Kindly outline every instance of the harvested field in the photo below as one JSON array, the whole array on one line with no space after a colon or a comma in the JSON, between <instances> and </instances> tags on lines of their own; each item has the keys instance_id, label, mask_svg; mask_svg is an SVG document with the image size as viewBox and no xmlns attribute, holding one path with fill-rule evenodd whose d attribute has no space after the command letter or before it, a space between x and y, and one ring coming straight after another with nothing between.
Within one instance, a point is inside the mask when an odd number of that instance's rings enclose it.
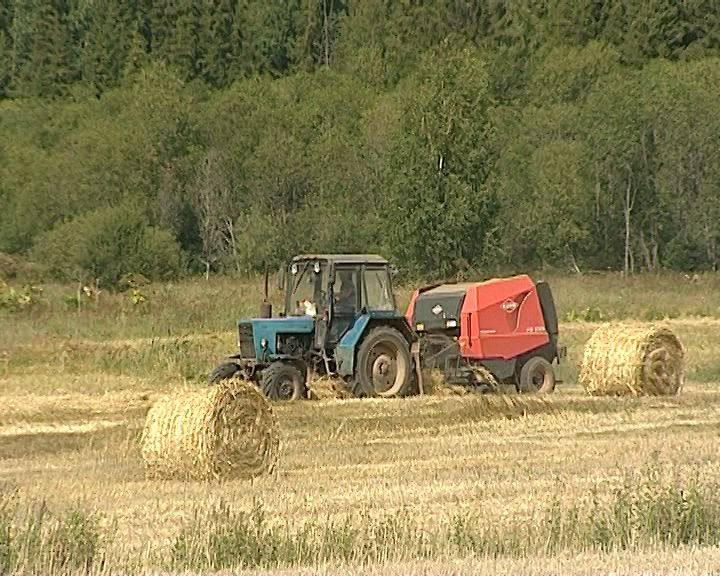
<instances>
[{"instance_id":1,"label":"harvested field","mask_svg":"<svg viewBox=\"0 0 720 576\"><path fill-rule=\"evenodd\" d=\"M442 394L401 400L347 400L331 381L316 381L317 401L273 405L283 450L273 473L250 480L238 478L217 482L148 479L140 447L147 413L162 397L182 386L198 391L208 390L201 378L233 340L232 331L218 337L189 334L168 340L117 337L118 344L84 335L82 345L69 350L62 365L60 353L40 354L46 341L29 337L30 327L5 347L11 360L0 364L0 527L9 517L16 538L10 542L15 572L43 555L29 545L92 554L89 573L101 573L111 565L116 571L181 573L217 569L228 574L238 568L258 573L380 574L571 573L708 573L717 567L720 526L720 466L717 459L720 428L720 334L717 320L688 318L667 321L687 352L686 382L679 396L589 396L577 381L585 343L600 324L575 321L561 325L562 340L570 349L556 393L541 398L484 396L445 389ZM29 512L43 509L43 538L29 539ZM114 351L118 365L112 367L102 353ZM181 372L199 373L198 380L181 378ZM685 519L693 517L697 531L689 530ZM53 339L60 350L65 339Z\"/></svg>"}]
</instances>

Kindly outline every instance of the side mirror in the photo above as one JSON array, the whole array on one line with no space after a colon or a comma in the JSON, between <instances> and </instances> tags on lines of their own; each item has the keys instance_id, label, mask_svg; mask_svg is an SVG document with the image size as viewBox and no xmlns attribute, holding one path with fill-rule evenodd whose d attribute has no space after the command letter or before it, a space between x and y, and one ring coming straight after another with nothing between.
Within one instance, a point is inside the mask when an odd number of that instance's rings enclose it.
<instances>
[{"instance_id":1,"label":"side mirror","mask_svg":"<svg viewBox=\"0 0 720 576\"><path fill-rule=\"evenodd\" d=\"M285 267L280 267L277 274L277 289L280 291L284 291L285 287Z\"/></svg>"}]
</instances>

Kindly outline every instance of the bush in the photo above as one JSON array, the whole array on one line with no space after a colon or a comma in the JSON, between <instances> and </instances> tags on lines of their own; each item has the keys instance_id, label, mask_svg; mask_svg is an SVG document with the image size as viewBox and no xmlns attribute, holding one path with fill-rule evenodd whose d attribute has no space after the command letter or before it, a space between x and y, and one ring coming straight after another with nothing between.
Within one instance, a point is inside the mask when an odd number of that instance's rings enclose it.
<instances>
[{"instance_id":1,"label":"bush","mask_svg":"<svg viewBox=\"0 0 720 576\"><path fill-rule=\"evenodd\" d=\"M0 279L0 310L6 310L13 311L25 310L33 307L39 303L43 292L42 288L34 285L25 285L22 289L18 290L7 285L4 281Z\"/></svg>"},{"instance_id":2,"label":"bush","mask_svg":"<svg viewBox=\"0 0 720 576\"><path fill-rule=\"evenodd\" d=\"M96 210L82 215L43 234L37 239L31 252L33 259L47 265L50 273L60 280L84 281L97 279L104 286L116 287L121 277L128 273L138 273L152 280L176 278L184 269L184 259L181 249L170 232L149 225L146 216L139 210L133 207L119 206Z\"/></svg>"}]
</instances>

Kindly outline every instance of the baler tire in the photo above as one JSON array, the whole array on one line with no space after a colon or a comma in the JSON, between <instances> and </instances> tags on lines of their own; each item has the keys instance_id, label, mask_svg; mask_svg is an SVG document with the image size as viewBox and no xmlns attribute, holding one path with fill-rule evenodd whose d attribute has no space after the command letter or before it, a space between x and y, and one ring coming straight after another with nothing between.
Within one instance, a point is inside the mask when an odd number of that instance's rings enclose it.
<instances>
[{"instance_id":1,"label":"baler tire","mask_svg":"<svg viewBox=\"0 0 720 576\"><path fill-rule=\"evenodd\" d=\"M265 396L272 400L293 401L307 397L307 389L305 383L305 379L301 370L293 364L285 362L274 362L262 371L260 378L260 386Z\"/></svg>"},{"instance_id":2,"label":"baler tire","mask_svg":"<svg viewBox=\"0 0 720 576\"><path fill-rule=\"evenodd\" d=\"M554 371L551 363L541 356L534 356L527 360L522 366L519 377L518 385L520 393L550 393L554 391L556 382Z\"/></svg>"},{"instance_id":3,"label":"baler tire","mask_svg":"<svg viewBox=\"0 0 720 576\"><path fill-rule=\"evenodd\" d=\"M240 371L240 366L233 362L225 362L216 367L210 374L208 377L208 382L210 385L217 384L219 381L229 379L235 376L236 373Z\"/></svg>"},{"instance_id":4,"label":"baler tire","mask_svg":"<svg viewBox=\"0 0 720 576\"><path fill-rule=\"evenodd\" d=\"M380 326L371 330L362 341L357 354L357 361L354 381L367 395L387 398L404 396L411 393L412 383L413 363L408 342L403 334L396 329L389 326ZM373 382L373 376L375 372L380 372L383 368L388 369L388 363L395 371L395 380L387 389L379 390ZM385 354L380 354L371 362L373 352L377 353L377 347ZM383 362L378 364L384 355ZM388 358L391 354L394 358Z\"/></svg>"}]
</instances>

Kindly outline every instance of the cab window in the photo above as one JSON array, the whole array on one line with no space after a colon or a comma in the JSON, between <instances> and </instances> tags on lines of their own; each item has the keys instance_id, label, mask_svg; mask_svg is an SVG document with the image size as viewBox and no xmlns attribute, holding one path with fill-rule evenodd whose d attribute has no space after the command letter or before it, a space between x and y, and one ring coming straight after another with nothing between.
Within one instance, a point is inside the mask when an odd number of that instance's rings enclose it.
<instances>
[{"instance_id":1,"label":"cab window","mask_svg":"<svg viewBox=\"0 0 720 576\"><path fill-rule=\"evenodd\" d=\"M382 311L394 311L395 305L391 287L390 276L388 270L384 268L367 268L364 275L363 306L369 310Z\"/></svg>"},{"instance_id":2,"label":"cab window","mask_svg":"<svg viewBox=\"0 0 720 576\"><path fill-rule=\"evenodd\" d=\"M336 269L336 275L334 287L335 305L335 313L342 315L354 315L357 311L358 297L359 293L357 280L358 272L357 268L353 268L338 266Z\"/></svg>"}]
</instances>

